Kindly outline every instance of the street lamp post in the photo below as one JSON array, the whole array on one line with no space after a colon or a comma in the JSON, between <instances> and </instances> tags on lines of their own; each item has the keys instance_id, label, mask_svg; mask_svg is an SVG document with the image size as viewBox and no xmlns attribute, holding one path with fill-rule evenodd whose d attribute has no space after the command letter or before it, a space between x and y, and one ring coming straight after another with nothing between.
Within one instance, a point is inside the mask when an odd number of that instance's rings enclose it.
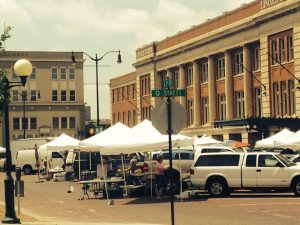
<instances>
[{"instance_id":1,"label":"street lamp post","mask_svg":"<svg viewBox=\"0 0 300 225\"><path fill-rule=\"evenodd\" d=\"M4 109L3 107L5 120L4 122L5 124L5 133L6 155L6 176L4 180L5 198L5 216L1 222L7 224L13 224L20 223L20 221L16 216L14 205L14 181L11 175L12 165L11 153L10 148L10 144L9 121L9 109L8 105L9 101L9 89L13 87L20 86L25 86L27 78L32 72L32 65L28 60L22 59L16 62L14 66L14 70L16 74L20 78L21 82L9 82L7 78L3 79L2 89L4 96Z\"/></svg>"},{"instance_id":2,"label":"street lamp post","mask_svg":"<svg viewBox=\"0 0 300 225\"><path fill-rule=\"evenodd\" d=\"M84 52L83 53L89 57L92 60L96 63L96 96L97 106L96 104L97 110L97 128L98 130L100 125L99 114L99 101L98 84L98 62L104 58L104 56L108 54L109 53L118 53L118 57L117 62L119 65L122 61L120 51L120 50L118 51L109 51L104 54L104 55L99 58L98 59L97 53L95 58L92 57L88 54ZM72 50L72 55L71 57L72 63L76 64L75 56Z\"/></svg>"}]
</instances>

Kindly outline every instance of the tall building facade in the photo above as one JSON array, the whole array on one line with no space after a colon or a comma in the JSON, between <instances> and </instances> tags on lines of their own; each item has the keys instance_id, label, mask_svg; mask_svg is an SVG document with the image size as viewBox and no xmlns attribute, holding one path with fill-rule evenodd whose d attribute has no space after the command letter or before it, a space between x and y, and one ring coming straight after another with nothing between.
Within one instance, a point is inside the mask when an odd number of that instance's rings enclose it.
<instances>
[{"instance_id":1,"label":"tall building facade","mask_svg":"<svg viewBox=\"0 0 300 225\"><path fill-rule=\"evenodd\" d=\"M162 99L150 97L150 89L162 89L164 81L167 77L173 80L173 88L186 89L186 96L173 99L186 108L188 117L187 126L182 133L189 135L210 135L217 139L222 140L234 139L251 143L262 137L254 127L240 126L225 126L221 129L215 127L216 121L233 121L245 118L287 118L300 116L300 93L299 89L300 81L298 77L300 72L300 19L300 0L258 0L245 4L235 10L225 13L216 18L208 20L204 23L196 26L160 41L156 41L136 50L136 61L133 65L136 69L136 90L141 93L144 88L142 80L149 79L149 90L146 88L152 106L158 105ZM144 106L137 96L137 108L141 111ZM279 127L268 127L269 132L275 132ZM140 113L137 120L141 121L143 118Z\"/></svg>"},{"instance_id":2,"label":"tall building facade","mask_svg":"<svg viewBox=\"0 0 300 225\"><path fill-rule=\"evenodd\" d=\"M28 79L25 87L14 87L10 89L9 120L10 131L10 139L13 140L23 138L25 127L25 138L52 137L65 133L76 138L83 138L79 135L84 134L85 128L85 112L83 74L83 53L75 53L76 61L76 65L71 64L71 52L48 52L26 51L3 51L0 56L0 68L7 71L9 81L13 82L18 80L13 68L15 62L22 58L28 59L32 63L33 69L32 73ZM4 135L1 130L0 136Z\"/></svg>"}]
</instances>

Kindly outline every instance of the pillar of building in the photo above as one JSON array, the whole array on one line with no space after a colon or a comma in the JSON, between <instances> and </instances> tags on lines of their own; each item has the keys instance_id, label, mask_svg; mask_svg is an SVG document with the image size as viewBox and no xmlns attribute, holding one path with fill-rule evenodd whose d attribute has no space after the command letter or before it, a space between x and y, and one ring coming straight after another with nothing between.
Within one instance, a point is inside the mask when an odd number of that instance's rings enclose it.
<instances>
[{"instance_id":1,"label":"pillar of building","mask_svg":"<svg viewBox=\"0 0 300 225\"><path fill-rule=\"evenodd\" d=\"M208 76L209 94L209 120L212 124L213 123L216 117L216 86L215 71L215 67L214 58L211 56L209 56L208 59Z\"/></svg>"},{"instance_id":2,"label":"pillar of building","mask_svg":"<svg viewBox=\"0 0 300 225\"><path fill-rule=\"evenodd\" d=\"M193 121L194 121L193 125L195 126L199 126L200 124L200 74L199 65L197 61L194 61L193 64L193 111L194 109L193 117L194 115Z\"/></svg>"},{"instance_id":3,"label":"pillar of building","mask_svg":"<svg viewBox=\"0 0 300 225\"><path fill-rule=\"evenodd\" d=\"M233 95L234 97L233 89L233 85L232 66L232 57L230 52L226 50L225 55L225 87L226 105L226 119L228 120L233 119L234 115L234 102Z\"/></svg>"},{"instance_id":4,"label":"pillar of building","mask_svg":"<svg viewBox=\"0 0 300 225\"><path fill-rule=\"evenodd\" d=\"M244 93L245 117L249 117L253 116L253 105L252 86L252 74L250 73L251 71L251 53L250 49L248 45L245 45L243 48L243 56L244 76Z\"/></svg>"},{"instance_id":5,"label":"pillar of building","mask_svg":"<svg viewBox=\"0 0 300 225\"><path fill-rule=\"evenodd\" d=\"M185 76L186 78L185 73L185 69L183 65L180 65L179 68L179 89L185 89L186 91L186 81ZM180 99L180 103L185 109L186 107L186 96L181 96Z\"/></svg>"},{"instance_id":6,"label":"pillar of building","mask_svg":"<svg viewBox=\"0 0 300 225\"><path fill-rule=\"evenodd\" d=\"M294 66L295 70L294 74L299 78L300 70L300 26L296 26L298 27L294 27L293 31L294 45ZM295 105L296 109L295 110L298 117L300 116L300 90L299 92L296 88L295 95L296 100L295 101ZM297 88L298 84L298 82L296 79L295 81L295 85Z\"/></svg>"},{"instance_id":7,"label":"pillar of building","mask_svg":"<svg viewBox=\"0 0 300 225\"><path fill-rule=\"evenodd\" d=\"M270 101L271 99L269 93L270 88L269 69L269 65L268 46L268 36L265 36L260 39L260 49L261 69L261 81L266 87L266 95L262 95L262 116L267 117L271 115ZM264 90L264 87L261 87L262 90Z\"/></svg>"}]
</instances>

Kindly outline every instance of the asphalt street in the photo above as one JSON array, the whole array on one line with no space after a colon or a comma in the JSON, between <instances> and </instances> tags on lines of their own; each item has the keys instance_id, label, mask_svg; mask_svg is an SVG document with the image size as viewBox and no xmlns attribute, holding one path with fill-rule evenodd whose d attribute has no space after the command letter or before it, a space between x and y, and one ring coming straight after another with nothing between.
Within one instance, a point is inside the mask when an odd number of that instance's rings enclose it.
<instances>
[{"instance_id":1,"label":"asphalt street","mask_svg":"<svg viewBox=\"0 0 300 225\"><path fill-rule=\"evenodd\" d=\"M21 211L36 218L40 221L47 222L63 223L67 224L72 222L85 224L90 223L100 223L104 224L108 223L131 224L170 224L170 206L169 199L165 199L161 200L154 198L147 197L115 199L113 205L107 205L108 201L105 199L94 199L78 200L82 195L82 191L78 182L72 182L74 189L74 193L68 193L70 182L61 182L45 181L42 183L36 183L37 175L21 176L25 183L25 197L21 199ZM296 225L300 225L300 198L294 197L293 193L267 193L237 192L226 198L210 198L205 192L188 200L178 201L175 202L175 224L182 225L190 224L221 225L251 225L255 224L274 225L284 225L282 224ZM0 173L0 201L4 202L4 192L3 185L4 173ZM16 199L14 204L18 205Z\"/></svg>"}]
</instances>

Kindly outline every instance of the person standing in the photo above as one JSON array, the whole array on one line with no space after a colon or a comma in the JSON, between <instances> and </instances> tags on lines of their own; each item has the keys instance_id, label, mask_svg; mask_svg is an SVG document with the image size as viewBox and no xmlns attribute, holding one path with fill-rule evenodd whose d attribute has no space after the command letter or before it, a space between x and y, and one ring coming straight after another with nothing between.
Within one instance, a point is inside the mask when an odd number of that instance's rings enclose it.
<instances>
[{"instance_id":1,"label":"person standing","mask_svg":"<svg viewBox=\"0 0 300 225\"><path fill-rule=\"evenodd\" d=\"M163 190L165 187L165 179L164 166L162 162L163 162L163 156L161 155L159 155L157 159L157 161L155 167L156 178L157 196L159 198L161 198L163 191Z\"/></svg>"}]
</instances>

